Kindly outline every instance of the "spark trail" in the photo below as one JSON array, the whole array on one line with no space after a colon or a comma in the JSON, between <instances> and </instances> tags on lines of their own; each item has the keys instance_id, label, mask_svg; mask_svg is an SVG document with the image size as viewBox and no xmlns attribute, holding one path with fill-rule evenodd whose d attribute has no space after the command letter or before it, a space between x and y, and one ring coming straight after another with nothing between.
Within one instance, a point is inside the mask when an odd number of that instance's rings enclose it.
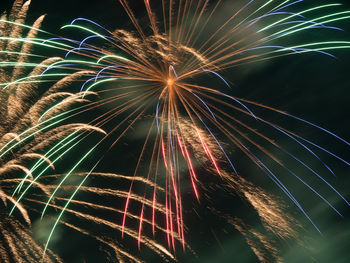
<instances>
[{"instance_id":1,"label":"spark trail","mask_svg":"<svg viewBox=\"0 0 350 263\"><path fill-rule=\"evenodd\" d=\"M322 174L335 173L323 160L322 154L328 154L348 166L348 161L293 130L289 130L274 122L264 119L262 111L271 111L302 125L311 126L334 140L349 145L347 141L324 128L283 111L235 96L233 87L225 73L229 69L252 63L282 56L314 53L334 58L333 50L350 48L350 42L326 39L310 39L308 31L343 31L333 23L350 18L350 11L342 10L341 4L335 3L317 5L303 9L303 1L246 1L240 6L230 6L231 14L223 16L221 11L227 9L228 1L144 1L144 14L149 23L141 23L134 13L132 2L125 0L119 0L134 28L110 30L86 18L77 18L61 29L77 30L87 35L78 40L52 35L46 38L29 38L1 37L0 39L29 43L54 50L64 57L45 66L45 70L38 74L3 83L4 90L20 83L47 81L47 78L79 76L73 80L79 82L82 100L91 93L98 94L100 99L76 109L72 115L103 110L101 114L91 119L88 124L107 132L97 146L110 142L106 149L114 149L140 123L147 123L148 128L143 137L143 144L132 175L136 178L141 176L154 183L151 191L146 186L141 196L155 204L161 201L164 205L164 221L167 244L170 249L175 250L177 239L185 249L185 232L183 212L182 185L186 179L190 182L195 198L200 199L198 167L204 166L228 185L234 183L233 191L241 191L246 199L257 209L260 216L264 218L261 207L266 207L263 201L264 194L259 190L254 191L248 182L231 178L239 178L241 171L232 156L232 149L239 151L254 163L287 196L318 231L319 229L303 206L302 202L288 188L284 180L284 176L292 176L341 216L335 206L291 166L290 162L297 164L307 175L316 177L320 183L327 185L345 204L350 204ZM154 235L156 226L155 208L142 205L139 212L138 237L142 234L145 222L151 222ZM286 138L319 163L319 167L315 168L282 145L281 140ZM128 222L128 212L135 187L132 181L126 197L121 230L124 235ZM260 127L280 135L276 137L257 131ZM56 106L43 113L40 118L46 117L47 112L55 111ZM279 217L273 213L269 215L274 220ZM275 230L275 235L281 235L280 229ZM53 194L46 205L50 207ZM301 36L308 41L300 43ZM30 67L34 66L29 63L22 66ZM236 224L237 228L242 229L241 224ZM283 162L286 157L289 161Z\"/></svg>"}]
</instances>

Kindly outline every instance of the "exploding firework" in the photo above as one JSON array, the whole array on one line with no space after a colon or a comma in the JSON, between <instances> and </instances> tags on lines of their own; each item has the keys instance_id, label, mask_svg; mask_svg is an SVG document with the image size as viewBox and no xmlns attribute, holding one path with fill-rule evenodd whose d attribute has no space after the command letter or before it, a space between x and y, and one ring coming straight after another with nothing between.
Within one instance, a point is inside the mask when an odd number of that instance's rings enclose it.
<instances>
[{"instance_id":1,"label":"exploding firework","mask_svg":"<svg viewBox=\"0 0 350 263\"><path fill-rule=\"evenodd\" d=\"M325 153L348 165L346 160L311 140L302 136L292 128L284 128L281 124L267 120L262 115L267 112L273 112L292 122L310 126L349 146L348 142L322 127L277 109L234 96L233 87L225 73L228 69L281 56L313 53L333 57L332 50L349 48L350 42L308 38L308 32L314 30L342 30L331 23L349 18L349 11L339 10L339 4L324 4L297 11L302 1L248 1L240 6L235 6L232 12L227 15L228 1L144 1L146 24L136 17L131 1L121 0L121 4L129 17L134 30L108 30L87 18L78 18L62 28L82 31L84 35L81 40L59 37L25 39L12 37L12 42L27 42L59 52L65 52L64 58L51 63L40 73L9 81L4 84L5 88L33 81L37 83L62 76L81 83L79 96L83 99L91 93L98 94L99 100L65 113L67 117L87 113L95 115L88 124L105 130L107 134L92 149L107 147L108 151L119 149L132 129L141 128L142 146L134 164L135 169L130 178L143 178L153 184L146 184L144 188L136 187L133 180L127 193L120 231L126 233L134 192L140 192L141 204L138 214L137 234L140 246L142 233L149 228L155 234L157 226L164 225L168 246L175 250L177 239L185 249L185 232L182 192L186 181L190 182L195 198L201 201L201 166L209 174L218 177L227 189L238 193L254 207L267 229L279 237L286 238L296 235L287 216L277 202L241 176L242 172L233 158L240 152L255 164L298 208L319 232L317 226L297 198L283 181L285 176L292 176L339 214L334 205L306 180L306 176L313 176L326 185L348 204L347 200L321 175L321 169L334 174L333 170L324 162L320 153ZM250 230L237 218L229 222L246 236L248 243L255 247L253 239L258 239L266 248L271 247L261 234ZM57 192L73 173L73 169L59 182L45 206L51 206ZM59 104L40 114L41 121L60 108ZM293 152L281 143L284 139L293 142L299 149ZM159 202L164 206L162 224L156 209ZM319 167L315 168L306 162L309 157L319 162ZM298 157L296 151L303 151L310 156L303 159ZM295 164L306 173L304 177L295 171ZM260 261L266 260L260 251L256 251ZM78 162L83 162L89 157L86 153ZM310 39L306 42L301 42L298 36ZM284 222L279 227L275 222Z\"/></svg>"},{"instance_id":2,"label":"exploding firework","mask_svg":"<svg viewBox=\"0 0 350 263\"><path fill-rule=\"evenodd\" d=\"M20 140L19 133L35 121L30 119L28 113L31 109L31 105L27 100L32 96L37 95L38 91L32 89L27 85L21 85L23 89L1 90L0 96L1 106L1 117L0 143L2 147L12 141L12 144L18 143L14 150L4 155L0 159L0 194L2 202L1 205L1 219L0 231L1 235L0 250L0 257L2 262L36 262L41 259L44 250L41 245L32 238L30 228L31 220L25 207L21 204L18 205L22 220L17 217L9 217L7 205L11 203L15 204L16 200L10 192L22 179L23 174L32 175L26 165L29 160L42 159L46 164L50 164L49 160L39 153L35 149L31 150L32 146L38 146L43 143L39 138L31 145L19 144ZM11 70L6 70L1 66L0 77L1 82L8 82L12 79L18 77L21 73L20 63L30 55L24 53L30 51L31 46L27 44L22 46L22 53L15 51L21 48L19 45L6 41L1 41L1 63L4 64L8 61L17 61L19 66L15 67ZM3 15L0 28L1 35L6 35L10 34L14 37L22 37L22 32L21 27L5 24L2 20L14 20L19 23L23 23L30 3L23 6L17 1L8 17L5 12ZM40 27L43 17L41 17L34 23L33 28L28 34L29 37L34 37L36 33L36 28ZM61 262L59 258L50 253L44 262ZM35 186L45 192L47 191L44 186L40 184L35 184ZM34 177L30 176L27 181L31 181Z\"/></svg>"},{"instance_id":3,"label":"exploding firework","mask_svg":"<svg viewBox=\"0 0 350 263\"><path fill-rule=\"evenodd\" d=\"M0 248L1 262L61 262L61 260L48 249L48 241L44 248L32 235L33 221L41 215L42 222L47 222L54 225L48 232L49 240L53 237L53 229L60 224L98 241L108 247L113 254L112 257L119 261L129 260L133 262L142 262L110 236L103 238L98 231L111 232L122 228L107 213L123 215L123 210L108 205L105 198L112 202L120 202L126 198L127 192L120 187L116 189L108 185L118 185L129 182L131 178L122 175L87 172L76 173L81 160L73 161L73 166L68 173L58 173L64 172L69 161L65 161L65 169L59 168L66 154L76 148L83 149L80 143L90 135L105 134L103 130L87 124L67 120L65 113L75 113L71 110L77 108L88 102L86 93L74 92L70 86L76 77L84 73L66 76L51 85L46 85L37 79L53 62L57 62L60 58L50 58L45 60L41 57L31 54L34 45L31 41L39 33L44 16L38 18L32 26L23 26L29 6L29 2L16 1L9 15L4 14L0 20L1 36L10 36L1 38L1 66L0 70L1 88L0 98L1 104L0 127L0 180L1 214L0 233L1 237ZM163 258L174 258L169 251L154 241L130 229L126 229L125 233L132 238L140 240L146 246ZM150 203L136 195L130 197L135 203L139 202L150 207ZM93 182L96 177L108 182L103 186L96 186ZM48 231L39 227L45 223L34 223L34 232ZM159 213L165 210L161 204L151 203ZM153 184L142 178L136 179L139 185ZM22 78L27 75L32 80L16 83L16 79ZM107 215L103 217L93 215L94 210ZM85 195L76 199L77 188ZM53 209L53 214L43 215L49 208ZM93 148L89 146L85 155L91 154ZM128 213L127 217L138 218L135 214ZM89 186L83 185L89 177L90 182ZM65 213L70 216L70 220L61 216ZM35 59L42 61L37 63L27 62ZM71 181L62 182L68 175ZM24 42L12 41L21 38ZM89 222L89 227L84 227L85 222ZM27 29L26 37L22 37ZM166 231L158 227L158 231ZM74 209L68 208L69 203ZM12 215L8 215L9 210Z\"/></svg>"}]
</instances>

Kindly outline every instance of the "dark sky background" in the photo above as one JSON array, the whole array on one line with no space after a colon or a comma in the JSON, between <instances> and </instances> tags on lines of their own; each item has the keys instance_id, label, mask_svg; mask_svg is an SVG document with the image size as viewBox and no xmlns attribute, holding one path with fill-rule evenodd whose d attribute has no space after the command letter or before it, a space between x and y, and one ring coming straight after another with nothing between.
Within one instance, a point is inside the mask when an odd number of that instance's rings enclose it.
<instances>
[{"instance_id":1,"label":"dark sky background","mask_svg":"<svg viewBox=\"0 0 350 263\"><path fill-rule=\"evenodd\" d=\"M338 57L335 59L318 54L310 54L282 57L266 63L257 63L227 71L225 76L238 86L235 95L262 103L286 111L327 128L339 136L349 140L350 99L350 49L332 52ZM321 204L322 201L314 197L302 187L296 185L294 190L305 203L315 221L321 229L323 235L318 234L292 204L285 200L287 204L291 206L291 213L297 217L304 225L307 235L306 241L314 248L313 257L315 262L325 262L343 263L350 262L350 209L338 198L330 194L337 206L344 213L344 218L339 217L330 209ZM200 258L196 259L192 256L178 252L182 262L202 262L206 263L217 262L257 262L256 257L249 249L240 235L235 230L228 234L221 233L226 226L223 220L216 220L215 216L207 217L200 207L205 206L205 202L197 205L194 199L186 204L189 212L192 205L199 211L199 217L190 212L185 214L193 227L188 233L191 244ZM130 28L130 23L118 0L101 0L95 1L73 0L32 0L28 18L29 23L42 14L47 14L47 18L43 25L43 29L52 32L57 32L61 26L71 22L74 18L83 17L91 19L110 29L123 28ZM337 178L327 177L334 186L350 200L350 185L349 168L329 157L327 162L337 174ZM349 160L349 149L334 139L324 136L320 131L302 126L299 130L312 137L322 145L330 148ZM307 262L303 253L291 244L285 244L283 253L287 263L294 262ZM323 30L321 34L325 34L324 39L346 40L350 41L350 23L347 21L336 24L346 31L331 33ZM249 211L244 215L245 204L239 203L228 203L226 198L218 195L215 205L240 210L243 216L249 217ZM70 247L59 245L59 250L63 250L68 262L84 262L79 259L79 255L71 255L79 249L78 241ZM0 11L10 8L12 1L1 0ZM283 193L273 186L267 186L274 194L283 197ZM98 253L85 262L102 262ZM212 231L219 231L220 244L213 238ZM350 3L344 3L344 9L350 8ZM313 1L306 1L305 6L312 5ZM324 3L332 1L316 1ZM321 190L327 189L320 186Z\"/></svg>"}]
</instances>

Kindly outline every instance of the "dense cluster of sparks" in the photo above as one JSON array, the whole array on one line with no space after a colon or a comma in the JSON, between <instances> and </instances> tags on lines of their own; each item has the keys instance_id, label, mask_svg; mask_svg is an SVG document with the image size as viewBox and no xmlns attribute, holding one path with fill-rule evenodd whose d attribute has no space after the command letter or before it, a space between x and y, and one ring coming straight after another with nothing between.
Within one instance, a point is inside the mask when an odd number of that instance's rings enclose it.
<instances>
[{"instance_id":1,"label":"dense cluster of sparks","mask_svg":"<svg viewBox=\"0 0 350 263\"><path fill-rule=\"evenodd\" d=\"M22 158L16 156L3 167L21 169L26 175L14 191L19 194L16 203L17 208L29 189L37 183L49 167L94 132L102 133L102 139L85 152L69 172L62 176L58 184L50 190L42 214L51 206L61 209L57 222L65 211L73 213L68 207L78 190L84 191L84 182L92 173L87 174L61 208L53 204L56 195L84 161L106 142L112 140L108 148L117 147L128 132L142 122L148 127L144 134L144 142L134 169L129 190L115 194L126 198L119 230L138 239L139 247L142 242L172 258L170 252L143 237L144 225L150 225L154 236L157 228L165 233L169 248L175 250L177 240L186 248L182 193L183 180L189 180L195 196L200 201L200 176L196 168L200 166L205 168L209 174L216 174L228 188L238 193L252 205L271 232L284 239L296 235L287 216L283 217L281 207L262 190L241 177L240 172L231 156L233 148L242 152L277 185L311 222L318 229L299 201L288 189L274 167L278 166L288 174L293 176L330 206L336 213L341 214L325 197L281 160L279 155L285 156L327 185L348 204L347 200L313 168L286 149L276 139L257 131L256 127L267 127L295 143L320 163L321 168L333 173L315 150L327 153L347 165L346 160L308 139L275 123L266 120L258 113L262 110L272 111L293 120L314 127L349 146L348 142L325 129L295 116L258 103L233 96L234 91L223 72L227 69L245 64L281 56L313 52L333 57L332 50L350 48L350 41L324 41L301 43L294 43L289 39L298 34L305 34L309 30L342 30L331 23L350 18L350 11L336 11L340 4L317 5L301 11L292 11L304 1L277 0L264 1L252 0L233 10L231 14L223 20L219 13L228 6L228 1L192 1L186 0L172 1L144 1L145 14L149 22L145 25L141 24L135 15L129 0L119 0L135 29L110 31L87 18L78 18L62 28L82 31L85 35L81 40L59 37L37 38L36 33L49 34L39 29L42 18L32 27L23 25L23 21L0 20L5 25L22 29L28 27L31 31L26 38L20 37L21 33L3 34L0 39L14 45L23 45L21 52L17 54L11 46L3 48L20 59L9 58L1 62L1 66L16 66L12 78L2 80L2 94L13 94L12 90L25 97L33 86L52 81L56 82L43 97L42 102L29 102L30 109L28 117L31 122L21 118L27 125L20 125L20 130L7 131L7 140L1 144L0 153L1 165L9 153L13 154L13 149L35 137L44 142L32 142L50 150L41 155L24 149L24 155L39 158L39 162L29 169L16 163ZM37 64L27 62L32 45L65 53L63 58L53 57ZM104 112L90 119L87 124L64 124L71 118L97 109ZM14 97L9 95L6 103L7 107L18 107L8 112L23 113L23 104ZM139 215L132 215L129 211L131 202L136 200L141 204ZM79 82L80 92L60 92L62 86L66 87ZM140 195L134 195L135 183L144 179L145 189ZM242 233L249 232L242 222L237 219L229 221ZM134 232L127 228L128 220L138 219L138 230ZM262 161L262 154L274 162L272 168ZM32 74L22 77L22 70L34 67ZM164 224L157 222L158 212L165 217ZM264 262L264 256L252 245L259 258ZM314 18L313 14L328 10L326 14ZM101 160L99 156L90 169L95 167ZM250 231L267 244L259 233ZM23 183L29 180L29 185L22 191ZM98 96L98 99L87 100L88 96ZM105 194L103 189L89 190ZM60 141L56 146L47 147L55 141ZM96 218L97 222L109 224L101 219ZM5 117L11 122L15 117Z\"/></svg>"},{"instance_id":2,"label":"dense cluster of sparks","mask_svg":"<svg viewBox=\"0 0 350 263\"><path fill-rule=\"evenodd\" d=\"M121 227L110 218L94 215L94 211L111 212L122 215L122 210L107 205L100 196L119 202L127 197L128 192L117 186L125 181L129 182L131 178L116 174L94 173L89 166L88 172L78 172L77 168L82 161L78 160L70 169L71 171L65 174L58 173L56 168L62 164L61 159L74 148L80 148L89 135L106 134L103 130L85 123L69 121L75 109L89 102L87 95L93 95L92 92L83 94L78 90L74 92L70 85L75 76L66 76L50 85L42 85L36 76L40 75L53 63L60 58L50 58L44 59L40 56L31 54L35 43L31 41L18 42L10 39L28 40L36 37L45 16L39 17L32 26L25 26L24 23L30 3L19 0L14 3L10 15L4 14L0 22L1 36L10 36L10 38L1 37L1 60L0 77L2 85L0 96L1 107L0 124L0 197L1 201L0 226L0 262L63 262L60 258L48 249L49 242L58 223L92 238L110 248L118 261L129 260L136 262L142 262L120 245L117 241L101 237L98 232L102 226L112 231L120 231ZM42 220L52 222L54 227L49 231L46 246L42 246L41 241L34 238L32 232L33 223L38 217L38 213ZM137 239L158 254L170 258L174 257L161 245L129 228L124 228L125 233L132 238ZM95 227L87 228L73 224L62 218L64 212L76 221L87 222ZM92 183L95 177L110 182L108 186L103 186ZM143 178L133 178L136 184L152 185L152 183ZM34 79L30 81L21 81L16 84L3 88L8 84L26 76ZM85 198L75 198L78 190L85 193ZM55 217L50 213L45 217L43 216L50 207L55 211ZM158 202L155 209L161 213L165 210ZM142 198L134 194L130 199L140 202ZM88 186L84 185L88 178L92 182ZM134 218L138 216L128 213L127 217ZM37 58L39 63L27 62ZM79 183L73 180L67 181L68 177L77 179ZM23 38L26 28L31 28ZM86 155L92 151L89 147L86 153L82 153ZM69 209L68 204L74 205L74 209ZM158 231L166 231L158 227ZM86 207L91 208L86 212Z\"/></svg>"}]
</instances>

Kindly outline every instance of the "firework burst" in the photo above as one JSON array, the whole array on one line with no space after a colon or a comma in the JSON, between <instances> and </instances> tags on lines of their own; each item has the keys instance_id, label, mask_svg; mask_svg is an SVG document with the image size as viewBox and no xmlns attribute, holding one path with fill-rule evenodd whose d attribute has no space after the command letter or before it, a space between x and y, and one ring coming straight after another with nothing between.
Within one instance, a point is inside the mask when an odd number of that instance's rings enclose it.
<instances>
[{"instance_id":1,"label":"firework burst","mask_svg":"<svg viewBox=\"0 0 350 263\"><path fill-rule=\"evenodd\" d=\"M298 208L318 231L318 227L284 182L283 176L292 176L331 207L336 213L341 214L327 199L294 170L293 165L297 164L309 176L313 176L326 185L348 204L347 200L322 176L319 169L334 174L333 170L323 161L319 152L326 153L348 166L346 160L293 130L263 118L263 113L271 111L296 123L310 126L347 145L348 142L322 127L277 109L234 96L234 89L225 73L228 69L281 56L313 53L333 57L332 50L350 48L350 42L310 39L302 43L297 36L307 37L310 30L341 30L332 23L349 18L350 11L342 11L337 3L325 4L298 10L303 1L247 1L227 15L221 15L228 5L227 1L143 1L147 23L141 23L129 1L120 1L135 30L108 30L87 18L78 18L62 28L82 31L86 35L80 40L54 36L42 39L34 37L26 39L11 37L12 42L27 42L65 53L64 58L51 63L40 73L4 83L5 88L32 81L39 82L62 75L81 83L79 96L83 99L91 93L99 94L99 100L64 114L75 116L87 112L98 113L88 124L108 132L92 149L107 145L109 150L119 146L130 131L140 123L147 127L143 136L143 145L138 156L132 178L142 178L153 183L147 184L140 195L142 202L138 217L137 235L140 243L146 226L155 234L157 225L157 203L163 203L164 227L168 246L174 250L178 239L184 249L186 245L183 213L182 184L186 179L190 182L195 198L201 200L199 167L205 167L210 173L219 177L228 188L238 193L253 206L269 230L279 237L286 238L296 235L287 216L282 218L280 206L263 191L240 176L241 172L234 159L233 151L239 151L256 165L269 179L273 181ZM288 139L320 164L315 169L280 143L279 139ZM127 192L120 232L126 233L129 209L136 189L133 179ZM44 210L51 205L56 193L71 174L67 174L53 192ZM246 227L237 219L229 221L242 233L247 233ZM40 119L46 118L49 112L54 112L61 106L55 106L40 115ZM281 227L276 225L276 221L284 222ZM250 231L258 238L259 233ZM83 155L81 162L89 155ZM266 243L261 236L260 241Z\"/></svg>"},{"instance_id":2,"label":"firework burst","mask_svg":"<svg viewBox=\"0 0 350 263\"><path fill-rule=\"evenodd\" d=\"M106 134L102 129L83 123L67 121L67 113L74 116L75 108L79 109L89 102L88 97L93 96L94 92L82 93L78 90L74 92L71 87L75 79L84 74L82 71L72 75L54 75L63 77L52 84L47 85L38 78L51 64L60 60L60 58L44 58L32 54L34 39L39 32L44 16L38 18L32 26L25 26L24 23L29 6L29 2L24 3L20 0L15 2L9 15L4 14L0 20L1 36L1 43L1 66L0 70L1 87L0 98L1 104L0 127L0 182L1 214L0 233L1 237L0 248L0 257L2 262L61 262L60 258L47 249L54 230L59 223L95 240L109 248L116 260L120 261L129 260L133 262L142 262L110 236L102 237L97 231L117 231L121 229L120 224L115 223L114 216L123 214L123 210L108 205L105 198L112 202L120 202L126 198L128 192L120 188L116 189L108 186L128 183L132 179L123 175L87 172L77 173L79 165L95 148L86 146L82 159L75 160L68 173L58 173L66 170L66 166L69 162L65 160L65 168L59 168L67 153L77 148L83 149L81 142L92 135ZM173 259L171 253L165 248L154 241L128 228L124 231L129 237L137 239L164 259ZM48 240L44 248L32 235L32 222L38 219L38 214L44 222L53 222L52 230L48 231ZM140 202L149 207L150 203L136 195L130 197L135 203ZM114 214L113 218L93 215L94 211ZM101 178L107 182L104 186L94 184L94 178ZM151 203L160 214L165 210L161 204ZM153 183L141 178L133 178L140 185ZM136 214L128 213L128 218L139 218ZM79 190L85 195L77 199L76 194ZM30 81L16 81L27 77ZM63 213L69 216L70 220L62 217ZM36 63L28 62L36 59L41 62ZM88 178L90 182L89 186L85 186ZM50 207L54 213L47 213ZM84 227L87 221L91 227ZM165 230L157 226L160 232ZM74 209L68 208L69 203ZM48 214L45 218L44 211ZM8 210L12 215L8 216ZM64 180L69 177L70 181Z\"/></svg>"}]
</instances>

